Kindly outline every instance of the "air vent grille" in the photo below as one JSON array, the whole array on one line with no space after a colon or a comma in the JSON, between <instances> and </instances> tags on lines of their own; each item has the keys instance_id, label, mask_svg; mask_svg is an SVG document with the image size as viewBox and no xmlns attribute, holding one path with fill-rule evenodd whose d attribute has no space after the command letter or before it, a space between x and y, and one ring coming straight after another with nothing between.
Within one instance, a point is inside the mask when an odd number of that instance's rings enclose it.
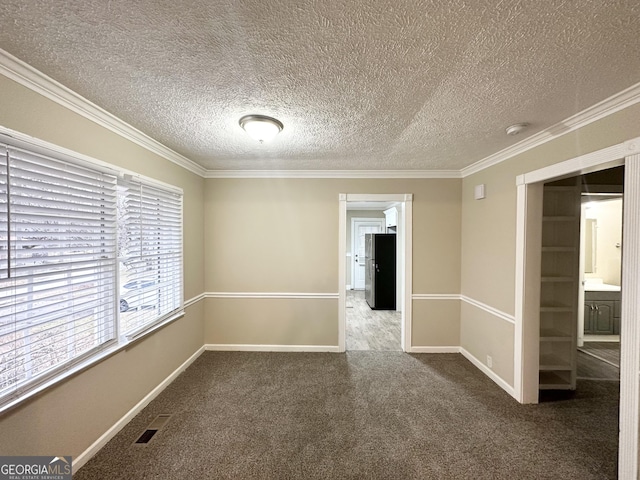
<instances>
[{"instance_id":1,"label":"air vent grille","mask_svg":"<svg viewBox=\"0 0 640 480\"><path fill-rule=\"evenodd\" d=\"M157 416L147 428L136 441L135 444L145 444L149 443L156 433L164 426L171 416L172 415L166 414L162 414Z\"/></svg>"}]
</instances>

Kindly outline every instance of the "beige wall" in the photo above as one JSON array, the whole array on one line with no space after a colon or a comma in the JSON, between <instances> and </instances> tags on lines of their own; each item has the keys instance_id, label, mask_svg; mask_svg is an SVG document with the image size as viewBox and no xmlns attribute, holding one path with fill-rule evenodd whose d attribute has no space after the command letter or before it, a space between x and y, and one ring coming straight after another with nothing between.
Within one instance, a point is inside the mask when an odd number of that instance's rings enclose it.
<instances>
[{"instance_id":1,"label":"beige wall","mask_svg":"<svg viewBox=\"0 0 640 480\"><path fill-rule=\"evenodd\" d=\"M77 457L151 391L202 346L203 330L203 307L201 303L190 307L182 318L39 395L0 415L0 452L5 455L48 455L59 452ZM185 300L203 293L203 179L0 75L0 125L57 145L180 187L184 189L184 254Z\"/></svg>"},{"instance_id":2,"label":"beige wall","mask_svg":"<svg viewBox=\"0 0 640 480\"><path fill-rule=\"evenodd\" d=\"M640 105L635 105L510 159L504 162L463 179L462 192L462 263L461 276L462 294L503 312L508 315L514 315L515 303L515 288L516 176L546 166L557 163L640 136ZM489 321L484 312L476 308L461 308L461 345L484 363L487 355L493 354L493 371L503 372L504 380L512 385L513 357L513 337L504 333L511 330L511 324L504 320ZM476 184L486 184L486 199L474 200L473 191ZM495 342L496 337L505 342L501 346ZM495 347L500 349L500 354L495 353Z\"/></svg>"},{"instance_id":3,"label":"beige wall","mask_svg":"<svg viewBox=\"0 0 640 480\"><path fill-rule=\"evenodd\" d=\"M413 292L421 294L458 293L460 288L460 179L357 179L208 179L205 195L205 288L208 292L225 293L338 293L338 233L339 193L413 193ZM280 312L268 337L270 345L337 345L337 300L321 300L335 315L330 314L323 308L312 309L300 307L301 303L319 300L279 299L263 299L251 302L241 298L207 298L205 324L205 343L218 344L230 341L241 344L267 343L258 341L252 331L246 329L247 323L238 319L267 319L267 309L276 308ZM421 305L414 316L414 345L431 345L425 342L436 341L435 345L458 345L459 313L458 308L444 308L440 305L424 309L422 303L440 302L444 300L420 300ZM446 311L436 322L429 312ZM309 327L317 332L313 339L308 336Z\"/></svg>"}]
</instances>

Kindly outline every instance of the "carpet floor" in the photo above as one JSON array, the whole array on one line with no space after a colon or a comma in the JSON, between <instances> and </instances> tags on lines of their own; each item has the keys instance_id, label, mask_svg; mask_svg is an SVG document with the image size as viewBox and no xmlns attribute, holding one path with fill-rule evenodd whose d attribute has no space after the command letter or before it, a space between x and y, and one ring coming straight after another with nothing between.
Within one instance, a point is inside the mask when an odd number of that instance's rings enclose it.
<instances>
[{"instance_id":1,"label":"carpet floor","mask_svg":"<svg viewBox=\"0 0 640 480\"><path fill-rule=\"evenodd\" d=\"M343 354L297 353L205 352L73 476L75 480L106 479L562 479L603 479L616 477L619 385L615 382L579 381L577 392L545 393L539 405L520 405L459 354L414 354L360 351ZM133 443L159 414L173 415L146 446Z\"/></svg>"}]
</instances>

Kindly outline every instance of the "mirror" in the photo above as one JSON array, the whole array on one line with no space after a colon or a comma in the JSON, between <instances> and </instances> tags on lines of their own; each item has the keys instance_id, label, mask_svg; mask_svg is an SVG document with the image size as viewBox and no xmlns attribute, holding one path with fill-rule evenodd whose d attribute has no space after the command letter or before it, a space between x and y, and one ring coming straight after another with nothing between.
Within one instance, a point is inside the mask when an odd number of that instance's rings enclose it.
<instances>
[{"instance_id":1,"label":"mirror","mask_svg":"<svg viewBox=\"0 0 640 480\"><path fill-rule=\"evenodd\" d=\"M597 219L586 219L585 230L584 272L585 273L596 273L596 260L597 244L596 246L597 238Z\"/></svg>"}]
</instances>

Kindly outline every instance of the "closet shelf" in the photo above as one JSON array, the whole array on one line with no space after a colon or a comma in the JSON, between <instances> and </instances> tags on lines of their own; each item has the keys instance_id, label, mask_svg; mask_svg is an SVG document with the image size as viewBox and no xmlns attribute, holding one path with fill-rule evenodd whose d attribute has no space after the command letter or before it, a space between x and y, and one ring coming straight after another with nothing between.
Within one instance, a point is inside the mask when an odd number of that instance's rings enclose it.
<instances>
[{"instance_id":1,"label":"closet shelf","mask_svg":"<svg viewBox=\"0 0 640 480\"><path fill-rule=\"evenodd\" d=\"M571 382L567 379L555 372L549 371L540 372L539 377L539 389L553 389L557 390L566 389L571 389Z\"/></svg>"},{"instance_id":2,"label":"closet shelf","mask_svg":"<svg viewBox=\"0 0 640 480\"><path fill-rule=\"evenodd\" d=\"M572 366L570 361L564 358L557 355L551 354L540 354L540 371L572 371Z\"/></svg>"},{"instance_id":3,"label":"closet shelf","mask_svg":"<svg viewBox=\"0 0 640 480\"><path fill-rule=\"evenodd\" d=\"M542 221L549 222L575 222L579 220L578 217L574 216L544 216Z\"/></svg>"},{"instance_id":4,"label":"closet shelf","mask_svg":"<svg viewBox=\"0 0 640 480\"><path fill-rule=\"evenodd\" d=\"M579 281L578 268L580 218L581 186L579 178L563 181L558 185L544 185L543 197L540 309L540 322L539 389L568 390L576 388L576 341L577 333L576 302L578 291L577 286Z\"/></svg>"},{"instance_id":5,"label":"closet shelf","mask_svg":"<svg viewBox=\"0 0 640 480\"><path fill-rule=\"evenodd\" d=\"M571 253L576 252L576 248L575 247L567 246L543 246L542 248L542 252L555 253Z\"/></svg>"},{"instance_id":6,"label":"closet shelf","mask_svg":"<svg viewBox=\"0 0 640 480\"><path fill-rule=\"evenodd\" d=\"M544 276L540 278L542 282L574 282L574 277L572 276Z\"/></svg>"},{"instance_id":7,"label":"closet shelf","mask_svg":"<svg viewBox=\"0 0 640 480\"><path fill-rule=\"evenodd\" d=\"M571 335L556 329L541 329L540 334L540 341L548 341L552 342L557 341L571 341L573 337Z\"/></svg>"},{"instance_id":8,"label":"closet shelf","mask_svg":"<svg viewBox=\"0 0 640 480\"><path fill-rule=\"evenodd\" d=\"M573 312L573 307L564 305L556 304L545 304L540 307L540 312Z\"/></svg>"}]
</instances>

